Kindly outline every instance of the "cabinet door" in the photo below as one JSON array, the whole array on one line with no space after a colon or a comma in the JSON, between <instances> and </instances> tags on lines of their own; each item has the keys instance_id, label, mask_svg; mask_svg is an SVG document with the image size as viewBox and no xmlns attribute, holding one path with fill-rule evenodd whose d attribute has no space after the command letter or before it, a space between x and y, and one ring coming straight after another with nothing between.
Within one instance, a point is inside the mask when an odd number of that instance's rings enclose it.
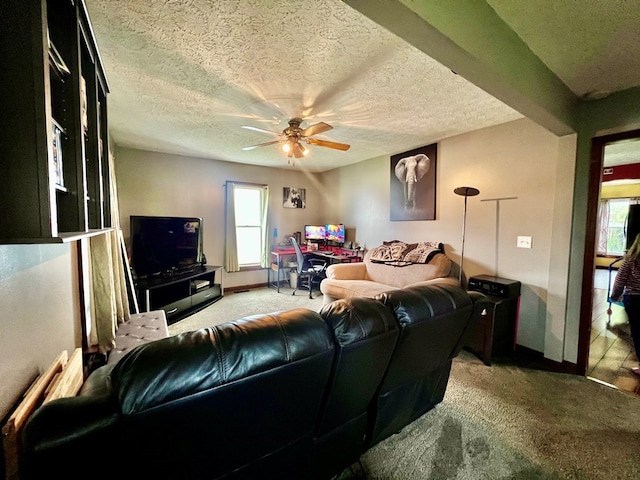
<instances>
[{"instance_id":1,"label":"cabinet door","mask_svg":"<svg viewBox=\"0 0 640 480\"><path fill-rule=\"evenodd\" d=\"M208 288L200 291L192 296L192 307L195 307L213 301L221 296L221 290L219 284L215 284Z\"/></svg>"},{"instance_id":2,"label":"cabinet door","mask_svg":"<svg viewBox=\"0 0 640 480\"><path fill-rule=\"evenodd\" d=\"M163 311L164 309L169 325L175 319L179 317L189 310L192 305L191 299L192 298L188 297L161 307Z\"/></svg>"},{"instance_id":3,"label":"cabinet door","mask_svg":"<svg viewBox=\"0 0 640 480\"><path fill-rule=\"evenodd\" d=\"M179 281L181 282L172 283L154 288L149 290L150 310L163 309L168 305L172 304L186 298L190 298L189 281Z\"/></svg>"}]
</instances>

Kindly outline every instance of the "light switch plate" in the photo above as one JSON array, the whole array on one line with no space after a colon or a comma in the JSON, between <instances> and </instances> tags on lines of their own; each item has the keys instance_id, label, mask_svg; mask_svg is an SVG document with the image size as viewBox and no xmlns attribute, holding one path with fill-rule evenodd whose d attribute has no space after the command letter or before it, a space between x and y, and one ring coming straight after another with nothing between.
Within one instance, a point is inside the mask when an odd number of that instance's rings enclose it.
<instances>
[{"instance_id":1,"label":"light switch plate","mask_svg":"<svg viewBox=\"0 0 640 480\"><path fill-rule=\"evenodd\" d=\"M517 247L520 248L526 248L531 249L532 247L532 237L530 236L518 236L517 239Z\"/></svg>"}]
</instances>

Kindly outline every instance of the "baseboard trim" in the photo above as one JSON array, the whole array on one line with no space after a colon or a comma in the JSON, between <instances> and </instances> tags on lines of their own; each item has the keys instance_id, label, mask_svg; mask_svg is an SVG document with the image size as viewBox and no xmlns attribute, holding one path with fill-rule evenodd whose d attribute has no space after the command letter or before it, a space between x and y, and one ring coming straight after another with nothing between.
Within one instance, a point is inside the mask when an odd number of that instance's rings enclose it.
<instances>
[{"instance_id":1,"label":"baseboard trim","mask_svg":"<svg viewBox=\"0 0 640 480\"><path fill-rule=\"evenodd\" d=\"M578 369L576 364L571 362L566 361L558 362L544 357L544 353L517 344L514 356L515 361L521 366L559 373L565 373L577 375L579 374Z\"/></svg>"},{"instance_id":2,"label":"baseboard trim","mask_svg":"<svg viewBox=\"0 0 640 480\"><path fill-rule=\"evenodd\" d=\"M268 285L265 283L261 283L259 284L255 284L239 286L231 287L224 287L224 292L225 294L229 293L233 293L246 292L244 291L260 288L266 287Z\"/></svg>"}]
</instances>

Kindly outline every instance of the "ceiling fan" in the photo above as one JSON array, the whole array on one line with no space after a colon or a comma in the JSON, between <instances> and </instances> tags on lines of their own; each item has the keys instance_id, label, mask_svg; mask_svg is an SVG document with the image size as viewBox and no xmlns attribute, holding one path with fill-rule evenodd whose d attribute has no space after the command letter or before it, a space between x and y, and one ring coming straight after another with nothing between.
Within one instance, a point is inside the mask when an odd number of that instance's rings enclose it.
<instances>
[{"instance_id":1,"label":"ceiling fan","mask_svg":"<svg viewBox=\"0 0 640 480\"><path fill-rule=\"evenodd\" d=\"M290 157L300 158L308 155L309 151L303 144L315 145L345 151L349 149L351 145L313 138L314 135L322 133L332 129L333 127L327 123L321 122L312 125L304 129L300 128L303 119L298 118L292 118L288 123L289 126L280 133L252 126L243 125L242 128L279 136L277 140L246 147L242 150L252 150L259 147L276 144L282 144L282 150Z\"/></svg>"}]
</instances>

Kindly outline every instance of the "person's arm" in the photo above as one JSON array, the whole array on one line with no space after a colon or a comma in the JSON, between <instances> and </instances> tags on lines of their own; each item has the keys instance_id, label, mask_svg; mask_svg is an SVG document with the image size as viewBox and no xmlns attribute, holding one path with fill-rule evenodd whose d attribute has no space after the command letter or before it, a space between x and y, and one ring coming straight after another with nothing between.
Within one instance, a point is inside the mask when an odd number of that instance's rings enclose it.
<instances>
[{"instance_id":1,"label":"person's arm","mask_svg":"<svg viewBox=\"0 0 640 480\"><path fill-rule=\"evenodd\" d=\"M611 292L610 298L615 301L621 297L624 291L624 288L628 280L630 269L630 263L625 260L622 265L617 272L616 277L613 288Z\"/></svg>"}]
</instances>

